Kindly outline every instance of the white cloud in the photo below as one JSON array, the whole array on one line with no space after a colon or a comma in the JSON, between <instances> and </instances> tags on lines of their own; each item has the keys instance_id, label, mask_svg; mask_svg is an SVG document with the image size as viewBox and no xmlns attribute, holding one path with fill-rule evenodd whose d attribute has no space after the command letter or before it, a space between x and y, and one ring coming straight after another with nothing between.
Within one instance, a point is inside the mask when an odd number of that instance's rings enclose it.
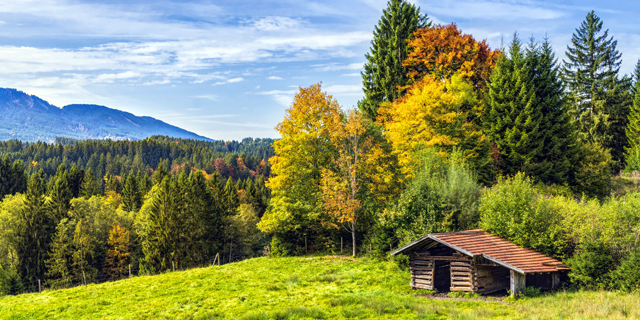
<instances>
[{"instance_id":1,"label":"white cloud","mask_svg":"<svg viewBox=\"0 0 640 320\"><path fill-rule=\"evenodd\" d=\"M229 83L235 83L240 82L244 80L242 77L236 77L238 78L233 78L226 81Z\"/></svg>"},{"instance_id":2,"label":"white cloud","mask_svg":"<svg viewBox=\"0 0 640 320\"><path fill-rule=\"evenodd\" d=\"M275 31L285 29L297 28L301 26L302 21L297 19L292 19L288 17L271 16L255 20L249 23L255 28L262 31Z\"/></svg>"},{"instance_id":3,"label":"white cloud","mask_svg":"<svg viewBox=\"0 0 640 320\"><path fill-rule=\"evenodd\" d=\"M199 96L195 96L195 98L204 99L206 99L212 101L218 101L218 98L220 98L216 95L197 95Z\"/></svg>"},{"instance_id":4,"label":"white cloud","mask_svg":"<svg viewBox=\"0 0 640 320\"><path fill-rule=\"evenodd\" d=\"M266 78L269 80L282 80L284 79L278 76L270 76Z\"/></svg>"},{"instance_id":5,"label":"white cloud","mask_svg":"<svg viewBox=\"0 0 640 320\"><path fill-rule=\"evenodd\" d=\"M512 1L508 2L498 1L443 0L435 2L429 4L429 14L440 15L444 15L450 17L457 17L467 19L483 19L488 20L499 19L512 21L521 19L532 20L547 20L560 18L566 14L562 11L543 7L538 4L524 1Z\"/></svg>"},{"instance_id":6,"label":"white cloud","mask_svg":"<svg viewBox=\"0 0 640 320\"><path fill-rule=\"evenodd\" d=\"M323 90L332 95L339 94L343 96L356 95L363 95L362 86L360 85L329 85L331 86L324 87Z\"/></svg>"},{"instance_id":7,"label":"white cloud","mask_svg":"<svg viewBox=\"0 0 640 320\"><path fill-rule=\"evenodd\" d=\"M332 63L334 64L316 65L312 65L317 68L315 69L318 71L329 71L350 70L358 70L363 68L364 63L360 62L361 63L352 63L347 65L343 65Z\"/></svg>"}]
</instances>

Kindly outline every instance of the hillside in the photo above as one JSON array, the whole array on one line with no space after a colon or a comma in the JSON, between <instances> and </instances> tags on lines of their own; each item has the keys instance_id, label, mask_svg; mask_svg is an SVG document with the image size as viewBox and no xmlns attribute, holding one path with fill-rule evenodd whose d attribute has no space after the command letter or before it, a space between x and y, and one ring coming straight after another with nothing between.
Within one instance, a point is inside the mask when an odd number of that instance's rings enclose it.
<instances>
[{"instance_id":1,"label":"hillside","mask_svg":"<svg viewBox=\"0 0 640 320\"><path fill-rule=\"evenodd\" d=\"M394 263L326 256L322 257L258 258L236 263L153 276L144 276L121 281L57 291L0 297L0 314L3 319L66 319L70 318L135 319L147 318L188 319L446 319L483 319L487 318L510 319L546 319L550 318L615 319L640 317L640 307L637 303L638 295L607 292L554 293L541 297L508 302L477 300L464 301L452 300L435 300L417 296L417 292L409 290L409 272L400 270Z\"/></svg>"},{"instance_id":2,"label":"hillside","mask_svg":"<svg viewBox=\"0 0 640 320\"><path fill-rule=\"evenodd\" d=\"M39 141L53 142L56 137L65 137L79 139L104 139L108 138L113 140L132 139L142 139L155 135L163 135L179 138L212 141L210 139L166 123L151 117L139 117L130 113L97 105L69 105L59 108L33 95L29 95L16 89L0 88L0 140L17 139L24 141Z\"/></svg>"}]
</instances>

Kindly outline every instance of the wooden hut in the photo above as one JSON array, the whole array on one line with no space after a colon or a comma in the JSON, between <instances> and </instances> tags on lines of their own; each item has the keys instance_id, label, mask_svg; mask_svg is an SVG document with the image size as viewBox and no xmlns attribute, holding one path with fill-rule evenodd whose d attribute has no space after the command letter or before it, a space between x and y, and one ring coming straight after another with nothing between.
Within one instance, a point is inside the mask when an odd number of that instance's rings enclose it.
<instances>
[{"instance_id":1,"label":"wooden hut","mask_svg":"<svg viewBox=\"0 0 640 320\"><path fill-rule=\"evenodd\" d=\"M562 262L530 249L520 247L504 239L487 233L479 229L465 231L447 233L429 234L393 252L392 255L403 254L410 256L411 276L411 286L415 289L437 290L441 292L454 291L465 291L485 294L502 290L509 289L512 295L518 292L527 285L544 289L552 289L558 287L560 283L560 279L570 268Z\"/></svg>"}]
</instances>

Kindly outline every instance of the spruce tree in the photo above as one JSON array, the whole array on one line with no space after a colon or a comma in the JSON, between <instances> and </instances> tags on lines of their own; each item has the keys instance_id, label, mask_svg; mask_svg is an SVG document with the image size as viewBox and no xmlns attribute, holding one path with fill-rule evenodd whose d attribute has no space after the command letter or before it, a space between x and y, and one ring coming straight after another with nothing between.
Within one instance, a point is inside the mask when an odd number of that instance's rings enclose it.
<instances>
[{"instance_id":1,"label":"spruce tree","mask_svg":"<svg viewBox=\"0 0 640 320\"><path fill-rule=\"evenodd\" d=\"M148 217L148 223L144 232L144 238L142 244L142 251L144 256L140 262L140 268L143 273L153 273L168 270L172 267L173 256L176 252L176 241L178 240L175 231L176 224L180 222L176 218L173 201L175 198L175 185L170 176L165 176L159 185L152 201Z\"/></svg>"},{"instance_id":2,"label":"spruce tree","mask_svg":"<svg viewBox=\"0 0 640 320\"><path fill-rule=\"evenodd\" d=\"M585 20L572 36L571 45L567 46L567 50L563 68L563 79L569 92L572 105L571 110L576 121L580 140L588 142L597 143L610 151L614 161L620 161L626 140L624 129L628 112L628 100L621 96L628 81L619 81L618 76L621 63L621 55L616 48L618 43L612 37L608 38L608 29L601 34L603 22L592 10L587 15ZM616 141L623 141L621 146Z\"/></svg>"},{"instance_id":3,"label":"spruce tree","mask_svg":"<svg viewBox=\"0 0 640 320\"><path fill-rule=\"evenodd\" d=\"M626 170L640 170L640 81L636 80L634 88L634 99L628 117L628 123L626 129L626 136L628 140L626 151ZM640 67L640 60L639 65Z\"/></svg>"},{"instance_id":4,"label":"spruce tree","mask_svg":"<svg viewBox=\"0 0 640 320\"><path fill-rule=\"evenodd\" d=\"M161 160L156 170L153 174L153 181L154 185L157 184L161 183L168 174L169 176L169 172L164 165L162 161Z\"/></svg>"},{"instance_id":5,"label":"spruce tree","mask_svg":"<svg viewBox=\"0 0 640 320\"><path fill-rule=\"evenodd\" d=\"M231 177L229 177L223 191L223 202L225 209L227 215L235 215L239 202L238 204L237 190L233 181Z\"/></svg>"},{"instance_id":6,"label":"spruce tree","mask_svg":"<svg viewBox=\"0 0 640 320\"><path fill-rule=\"evenodd\" d=\"M363 79L363 90L366 96L359 104L359 108L372 119L376 118L378 108L382 102L392 102L401 95L397 88L407 85L408 81L406 69L401 65L407 54L407 40L416 29L430 25L426 15L421 15L418 7L404 0L389 0L381 18L374 30L374 36L371 42L370 53L365 54L367 61L364 65L364 70L361 74Z\"/></svg>"},{"instance_id":7,"label":"spruce tree","mask_svg":"<svg viewBox=\"0 0 640 320\"><path fill-rule=\"evenodd\" d=\"M73 196L72 192L70 188L65 164L61 164L58 168L55 176L51 178L54 182L50 191L47 203L47 207L53 218L56 226L62 219L66 218L71 206L70 202Z\"/></svg>"},{"instance_id":8,"label":"spruce tree","mask_svg":"<svg viewBox=\"0 0 640 320\"><path fill-rule=\"evenodd\" d=\"M25 195L23 208L19 213L19 221L16 230L16 253L18 257L18 261L17 270L26 288L32 290L37 288L37 279L45 279L45 275L46 269L45 262L48 257L49 247L55 226L52 218L45 206L45 176L44 172L41 168L37 173L33 173L28 182L27 191Z\"/></svg>"},{"instance_id":9,"label":"spruce tree","mask_svg":"<svg viewBox=\"0 0 640 320\"><path fill-rule=\"evenodd\" d=\"M60 221L56 228L56 232L52 240L51 249L49 256L45 263L47 268L46 274L49 279L44 283L54 289L67 287L71 285L72 275L71 273L72 243L68 228L68 220L65 218Z\"/></svg>"},{"instance_id":10,"label":"spruce tree","mask_svg":"<svg viewBox=\"0 0 640 320\"><path fill-rule=\"evenodd\" d=\"M101 190L100 185L93 173L93 171L90 167L85 173L84 177L80 186L79 196L88 199L93 196L101 194Z\"/></svg>"},{"instance_id":11,"label":"spruce tree","mask_svg":"<svg viewBox=\"0 0 640 320\"><path fill-rule=\"evenodd\" d=\"M5 195L10 194L11 182L12 182L11 167L11 163L8 155L5 154L4 159L0 163L0 198L4 198Z\"/></svg>"},{"instance_id":12,"label":"spruce tree","mask_svg":"<svg viewBox=\"0 0 640 320\"><path fill-rule=\"evenodd\" d=\"M122 203L123 201L122 209L126 212L138 212L142 206L143 202L142 197L142 193L140 192L136 175L134 174L132 169L129 175L126 176L125 181L122 192Z\"/></svg>"},{"instance_id":13,"label":"spruce tree","mask_svg":"<svg viewBox=\"0 0 640 320\"><path fill-rule=\"evenodd\" d=\"M548 184L562 184L566 182L571 183L573 166L576 161L577 147L574 127L569 116L564 96L564 87L560 77L560 72L555 54L547 37L541 45L536 44L533 39L527 49L526 59L533 85L536 98L536 103L535 107L542 116L538 130L540 134L538 138L542 146L540 153L532 159L533 164L529 174Z\"/></svg>"},{"instance_id":14,"label":"spruce tree","mask_svg":"<svg viewBox=\"0 0 640 320\"><path fill-rule=\"evenodd\" d=\"M11 169L13 178L12 181L12 185L11 194L19 193L23 193L26 191L28 178L22 161L18 159L14 161Z\"/></svg>"},{"instance_id":15,"label":"spruce tree","mask_svg":"<svg viewBox=\"0 0 640 320\"><path fill-rule=\"evenodd\" d=\"M77 164L73 164L73 165L69 171L68 176L70 191L71 189L73 198L75 198L79 197L81 184L84 177L84 170L80 169L79 168Z\"/></svg>"},{"instance_id":16,"label":"spruce tree","mask_svg":"<svg viewBox=\"0 0 640 320\"><path fill-rule=\"evenodd\" d=\"M503 162L498 165L504 175L514 175L520 171L528 172L533 168L542 151L542 143L539 128L543 116L536 106L537 102L531 74L519 39L515 35L508 52L508 56L504 56L498 61L497 66L490 79L487 105L483 121L483 125L488 137L499 150Z\"/></svg>"}]
</instances>

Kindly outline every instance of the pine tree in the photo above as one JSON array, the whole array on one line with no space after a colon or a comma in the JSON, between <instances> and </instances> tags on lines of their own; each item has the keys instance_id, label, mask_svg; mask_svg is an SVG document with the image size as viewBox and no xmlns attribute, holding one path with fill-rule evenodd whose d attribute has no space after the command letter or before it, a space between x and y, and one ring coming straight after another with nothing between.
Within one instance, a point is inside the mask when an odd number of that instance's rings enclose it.
<instances>
[{"instance_id":1,"label":"pine tree","mask_svg":"<svg viewBox=\"0 0 640 320\"><path fill-rule=\"evenodd\" d=\"M533 168L529 173L547 184L562 184L566 182L571 182L572 172L577 152L575 130L568 115L567 105L564 99L564 87L560 78L559 69L555 55L547 37L540 47L532 40L527 50L526 59L531 76L536 98L536 109L541 113L543 117L539 124L538 130L540 134L538 138L542 145L541 151L533 160Z\"/></svg>"},{"instance_id":2,"label":"pine tree","mask_svg":"<svg viewBox=\"0 0 640 320\"><path fill-rule=\"evenodd\" d=\"M137 177L134 175L133 170L126 176L124 186L122 191L123 203L122 209L126 212L138 212L142 206L143 201L142 198L142 194L139 189Z\"/></svg>"},{"instance_id":3,"label":"pine tree","mask_svg":"<svg viewBox=\"0 0 640 320\"><path fill-rule=\"evenodd\" d=\"M626 134L628 141L628 146L626 149L626 170L640 170L640 81L636 80L634 88L635 93L632 106L628 116L628 123L626 129ZM640 61L639 61L637 69L640 67Z\"/></svg>"},{"instance_id":4,"label":"pine tree","mask_svg":"<svg viewBox=\"0 0 640 320\"><path fill-rule=\"evenodd\" d=\"M80 186L79 196L84 197L86 200L93 196L101 194L101 190L100 185L98 181L94 175L92 170L90 167L85 173L84 177Z\"/></svg>"},{"instance_id":5,"label":"pine tree","mask_svg":"<svg viewBox=\"0 0 640 320\"><path fill-rule=\"evenodd\" d=\"M162 161L161 161L158 166L156 171L154 172L153 177L153 181L154 185L157 184L161 183L168 174L169 176L169 172L164 165Z\"/></svg>"},{"instance_id":6,"label":"pine tree","mask_svg":"<svg viewBox=\"0 0 640 320\"><path fill-rule=\"evenodd\" d=\"M603 22L592 10L572 36L572 44L567 47L567 60L564 60L563 79L570 93L573 117L577 120L577 128L582 141L596 143L610 150L614 161L621 161L626 139L624 129L627 118L629 104L626 98L621 96L629 85L628 81L619 81L618 76L621 63L621 55L616 48L618 41L608 37L608 29L601 34ZM622 146L615 142L622 141Z\"/></svg>"},{"instance_id":7,"label":"pine tree","mask_svg":"<svg viewBox=\"0 0 640 320\"><path fill-rule=\"evenodd\" d=\"M68 177L70 190L72 191L72 195L74 199L75 198L79 197L81 184L84 177L84 170L78 169L78 165L74 164L69 171Z\"/></svg>"},{"instance_id":8,"label":"pine tree","mask_svg":"<svg viewBox=\"0 0 640 320\"><path fill-rule=\"evenodd\" d=\"M200 264L210 262L213 257L222 247L222 235L223 233L221 220L223 213L223 209L221 205L215 202L212 191L208 186L204 176L200 170L190 175L190 187L189 208L194 224L190 229L194 234L193 241L195 244L190 255L196 257L193 262Z\"/></svg>"},{"instance_id":9,"label":"pine tree","mask_svg":"<svg viewBox=\"0 0 640 320\"><path fill-rule=\"evenodd\" d=\"M60 221L56 228L56 232L52 240L51 249L49 256L50 258L45 262L47 270L46 274L49 279L44 283L53 288L64 288L70 286L72 278L71 269L72 243L68 228L68 220L65 218Z\"/></svg>"},{"instance_id":10,"label":"pine tree","mask_svg":"<svg viewBox=\"0 0 640 320\"><path fill-rule=\"evenodd\" d=\"M223 191L223 201L225 209L227 215L234 215L236 212L239 202L238 204L237 190L233 181L231 177L229 177Z\"/></svg>"},{"instance_id":11,"label":"pine tree","mask_svg":"<svg viewBox=\"0 0 640 320\"><path fill-rule=\"evenodd\" d=\"M22 161L18 159L14 161L11 169L13 178L12 181L12 185L11 194L19 193L23 193L26 191L28 178Z\"/></svg>"},{"instance_id":12,"label":"pine tree","mask_svg":"<svg viewBox=\"0 0 640 320\"><path fill-rule=\"evenodd\" d=\"M50 242L54 231L53 219L45 207L45 176L44 172L41 168L37 173L33 173L29 180L22 210L19 213L19 221L16 233L16 252L19 262L17 266L18 273L25 287L32 290L36 288L38 279L45 279L45 275L46 269L45 262L48 256Z\"/></svg>"},{"instance_id":13,"label":"pine tree","mask_svg":"<svg viewBox=\"0 0 640 320\"><path fill-rule=\"evenodd\" d=\"M177 221L173 200L175 199L175 185L170 176L166 176L159 185L153 198L148 218L148 224L144 233L145 236L142 243L142 251L144 256L140 261L140 268L143 273L153 273L161 271L169 270L172 266L173 257L176 252L176 244L178 237L175 233Z\"/></svg>"},{"instance_id":14,"label":"pine tree","mask_svg":"<svg viewBox=\"0 0 640 320\"><path fill-rule=\"evenodd\" d=\"M489 139L495 143L503 160L500 166L503 174L514 175L520 171L528 172L534 167L535 161L540 155L542 150L542 144L539 126L543 116L536 106L537 102L533 83L526 59L519 39L515 35L509 50L509 55L501 57L490 79L488 99L483 125Z\"/></svg>"},{"instance_id":15,"label":"pine tree","mask_svg":"<svg viewBox=\"0 0 640 320\"><path fill-rule=\"evenodd\" d=\"M426 15L421 15L418 7L404 0L389 0L381 18L374 30L370 52L365 55L367 61L364 66L364 70L361 74L363 79L363 89L366 97L359 104L360 109L371 118L375 119L377 115L377 110L382 102L392 102L401 95L398 88L407 85L406 69L401 65L407 54L407 45L406 41L416 29L431 25Z\"/></svg>"},{"instance_id":16,"label":"pine tree","mask_svg":"<svg viewBox=\"0 0 640 320\"><path fill-rule=\"evenodd\" d=\"M151 189L152 183L148 175L142 170L140 170L137 175L138 185L141 195L144 197L149 191Z\"/></svg>"},{"instance_id":17,"label":"pine tree","mask_svg":"<svg viewBox=\"0 0 640 320\"><path fill-rule=\"evenodd\" d=\"M5 154L3 161L0 161L0 198L4 198L5 195L10 194L11 190L10 191L12 179L11 170L11 162L9 156Z\"/></svg>"},{"instance_id":18,"label":"pine tree","mask_svg":"<svg viewBox=\"0 0 640 320\"><path fill-rule=\"evenodd\" d=\"M56 226L62 219L66 218L71 206L70 202L73 195L69 185L66 167L63 163L58 167L56 175L52 179L54 183L49 193L49 197L47 203L47 208L51 213Z\"/></svg>"}]
</instances>

